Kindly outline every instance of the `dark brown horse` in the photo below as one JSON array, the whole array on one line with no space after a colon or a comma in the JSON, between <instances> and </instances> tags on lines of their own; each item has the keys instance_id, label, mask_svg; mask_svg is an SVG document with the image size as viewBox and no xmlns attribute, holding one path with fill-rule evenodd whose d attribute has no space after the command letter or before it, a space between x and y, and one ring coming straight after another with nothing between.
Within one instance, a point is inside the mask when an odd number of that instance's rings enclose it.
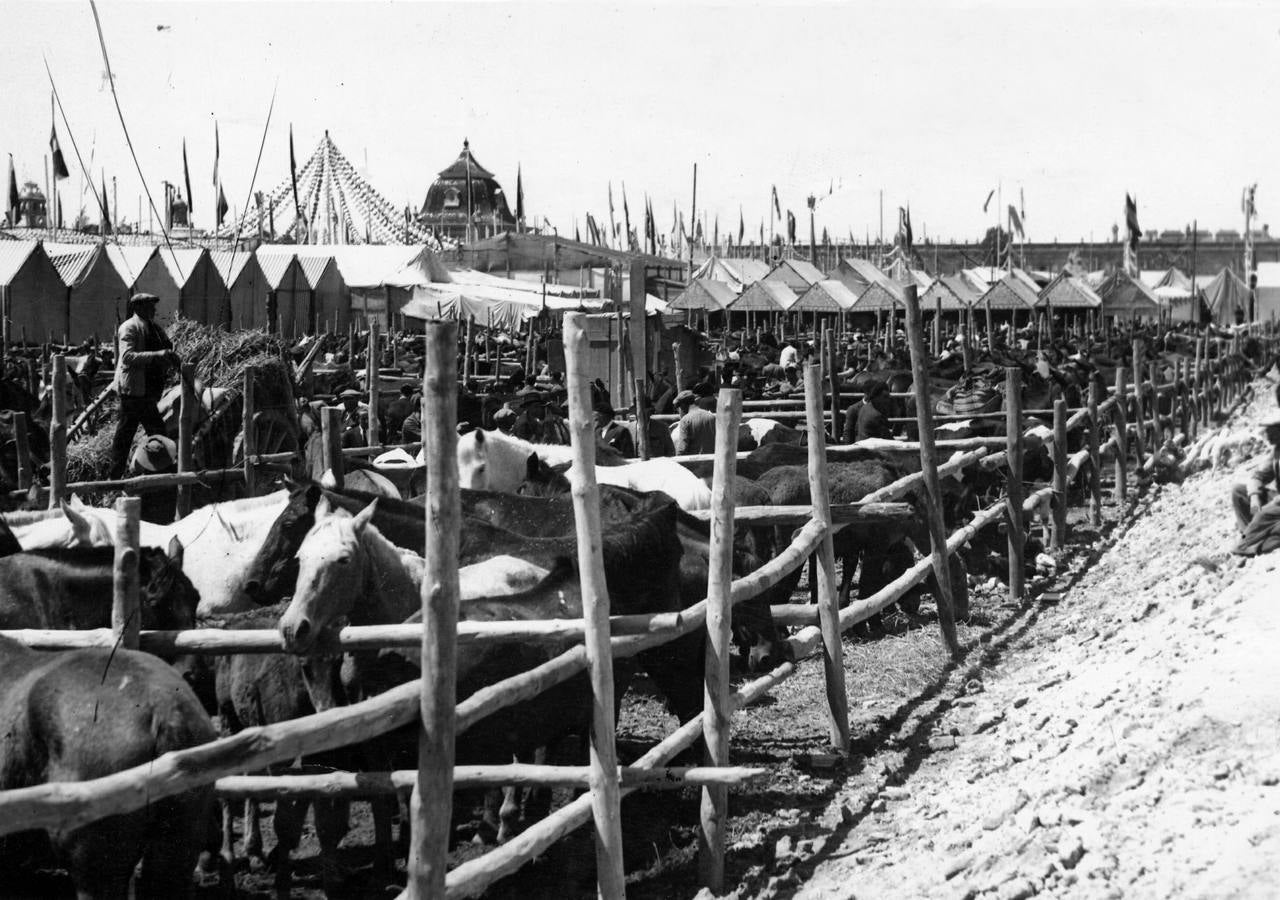
<instances>
[{"instance_id":1,"label":"dark brown horse","mask_svg":"<svg viewBox=\"0 0 1280 900\"><path fill-rule=\"evenodd\" d=\"M216 737L212 723L189 688L170 667L147 653L100 649L42 653L0 636L0 721L4 722L4 736L0 743L0 790L93 779L150 762L165 753L205 743ZM143 863L135 888L136 897L175 898L189 894L193 870L203 844L214 792L211 785L151 803L142 809L63 832L22 832L0 840L0 866L4 867L5 893L28 894L17 882L40 866L50 850L69 874L80 898L126 898L137 863ZM45 893L38 887L30 895Z\"/></svg>"}]
</instances>

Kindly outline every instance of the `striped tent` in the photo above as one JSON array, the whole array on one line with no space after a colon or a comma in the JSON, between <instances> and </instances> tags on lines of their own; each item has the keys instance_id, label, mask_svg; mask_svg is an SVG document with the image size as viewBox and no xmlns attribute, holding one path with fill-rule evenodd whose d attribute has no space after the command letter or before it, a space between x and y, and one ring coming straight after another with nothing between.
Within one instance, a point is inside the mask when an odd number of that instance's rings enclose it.
<instances>
[{"instance_id":1,"label":"striped tent","mask_svg":"<svg viewBox=\"0 0 1280 900\"><path fill-rule=\"evenodd\" d=\"M794 291L782 283L760 280L749 286L729 308L732 312L777 312L790 310L798 298Z\"/></svg>"},{"instance_id":2,"label":"striped tent","mask_svg":"<svg viewBox=\"0 0 1280 900\"><path fill-rule=\"evenodd\" d=\"M954 312L967 310L977 302L982 293L960 274L939 277L933 282L921 297L921 308L925 311L936 310L939 306L945 312Z\"/></svg>"},{"instance_id":3,"label":"striped tent","mask_svg":"<svg viewBox=\"0 0 1280 900\"><path fill-rule=\"evenodd\" d=\"M1039 290L1033 278L1021 269L1013 269L995 281L991 285L979 298L977 306L994 310L1029 310L1034 308L1038 301Z\"/></svg>"},{"instance_id":4,"label":"striped tent","mask_svg":"<svg viewBox=\"0 0 1280 900\"><path fill-rule=\"evenodd\" d=\"M1157 297L1141 280L1133 277L1118 269L1106 277L1096 289L1097 294L1101 297L1103 314L1107 316L1129 318L1157 318L1160 307Z\"/></svg>"},{"instance_id":5,"label":"striped tent","mask_svg":"<svg viewBox=\"0 0 1280 900\"><path fill-rule=\"evenodd\" d=\"M1102 299L1087 283L1083 278L1073 276L1064 270L1056 276L1039 294L1037 305L1057 309L1096 309L1101 307Z\"/></svg>"},{"instance_id":6,"label":"striped tent","mask_svg":"<svg viewBox=\"0 0 1280 900\"><path fill-rule=\"evenodd\" d=\"M708 278L694 278L686 288L670 302L669 309L674 310L704 310L710 312L718 312L731 306L738 298L738 294L728 282Z\"/></svg>"},{"instance_id":7,"label":"striped tent","mask_svg":"<svg viewBox=\"0 0 1280 900\"><path fill-rule=\"evenodd\" d=\"M795 311L804 311L834 313L846 312L852 309L857 300L856 296L840 281L835 279L817 281L801 294L790 310Z\"/></svg>"}]
</instances>

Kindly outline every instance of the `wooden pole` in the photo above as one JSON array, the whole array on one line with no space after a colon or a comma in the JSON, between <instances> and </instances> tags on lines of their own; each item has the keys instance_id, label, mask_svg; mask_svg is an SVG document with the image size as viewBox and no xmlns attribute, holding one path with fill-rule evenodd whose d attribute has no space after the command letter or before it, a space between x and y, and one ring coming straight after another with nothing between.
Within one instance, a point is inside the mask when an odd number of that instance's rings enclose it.
<instances>
[{"instance_id":1,"label":"wooden pole","mask_svg":"<svg viewBox=\"0 0 1280 900\"><path fill-rule=\"evenodd\" d=\"M1143 465L1145 457L1144 410L1144 386L1143 382L1144 368L1142 364L1142 340L1134 338L1132 344L1132 353L1134 385L1134 413L1135 435L1134 449L1136 463L1140 469Z\"/></svg>"},{"instance_id":2,"label":"wooden pole","mask_svg":"<svg viewBox=\"0 0 1280 900\"><path fill-rule=\"evenodd\" d=\"M456 456L457 386L457 321L427 321L426 326L426 356L423 383L424 406L423 435L425 454L433 463L427 468L425 570L422 586L422 615L424 624L421 648L422 686L420 696L419 760L415 787L411 800L412 831L408 861L407 896L416 900L435 900L444 896L450 838L455 747L456 639L459 599L457 563L461 525L460 497Z\"/></svg>"},{"instance_id":3,"label":"wooden pole","mask_svg":"<svg viewBox=\"0 0 1280 900\"><path fill-rule=\"evenodd\" d=\"M685 389L685 384L683 372L680 363L680 342L672 342L673 363L674 377L676 384L677 392L681 391Z\"/></svg>"},{"instance_id":4,"label":"wooden pole","mask_svg":"<svg viewBox=\"0 0 1280 900\"><path fill-rule=\"evenodd\" d=\"M637 433L637 448L641 460L651 459L652 451L649 440L649 415L647 403L645 379L637 377L634 381L634 387Z\"/></svg>"},{"instance_id":5,"label":"wooden pole","mask_svg":"<svg viewBox=\"0 0 1280 900\"><path fill-rule=\"evenodd\" d=\"M321 410L323 467L331 472L337 490L341 490L344 483L344 459L342 451L341 413L339 409L326 406Z\"/></svg>"},{"instance_id":6,"label":"wooden pole","mask_svg":"<svg viewBox=\"0 0 1280 900\"><path fill-rule=\"evenodd\" d=\"M13 415L17 461L17 487L24 492L30 489L32 482L32 461L28 428L27 417L25 413L18 411Z\"/></svg>"},{"instance_id":7,"label":"wooden pole","mask_svg":"<svg viewBox=\"0 0 1280 900\"><path fill-rule=\"evenodd\" d=\"M254 420L256 415L256 393L255 382L257 374L257 367L251 366L245 369L242 397L242 450L246 496L251 497L256 496L256 468L253 461L258 452L256 428Z\"/></svg>"},{"instance_id":8,"label":"wooden pole","mask_svg":"<svg viewBox=\"0 0 1280 900\"><path fill-rule=\"evenodd\" d=\"M824 671L828 703L829 733L832 746L845 755L851 747L844 676L842 635L839 620L839 596L835 575L829 484L826 456L826 432L823 411L821 365L805 365L804 375L808 448L808 476L814 522L824 527L824 534L817 551L817 595L819 610L819 624L822 634Z\"/></svg>"},{"instance_id":9,"label":"wooden pole","mask_svg":"<svg viewBox=\"0 0 1280 900\"><path fill-rule=\"evenodd\" d=\"M1066 422L1067 416L1067 404L1065 399L1059 398L1054 405L1053 430L1054 435L1053 452L1054 465L1052 510L1053 514L1052 547L1056 552L1064 549L1067 529L1067 467L1068 463Z\"/></svg>"},{"instance_id":10,"label":"wooden pole","mask_svg":"<svg viewBox=\"0 0 1280 900\"><path fill-rule=\"evenodd\" d=\"M1164 430L1161 422L1160 405L1160 376L1158 363L1153 361L1148 365L1151 388L1151 399L1152 447L1152 454L1157 453L1164 439Z\"/></svg>"},{"instance_id":11,"label":"wooden pole","mask_svg":"<svg viewBox=\"0 0 1280 900\"><path fill-rule=\"evenodd\" d=\"M1008 553L1008 588L1010 602L1021 602L1025 596L1025 552L1026 536L1023 505L1023 478L1024 458L1022 412L1022 372L1020 367L1006 367L1006 452L1008 463L1006 514Z\"/></svg>"},{"instance_id":12,"label":"wooden pole","mask_svg":"<svg viewBox=\"0 0 1280 900\"><path fill-rule=\"evenodd\" d=\"M138 650L141 619L139 600L138 552L140 529L140 499L135 497L121 497L116 500L116 521L114 539L113 596L111 621L113 634L118 645L126 649Z\"/></svg>"},{"instance_id":13,"label":"wooden pole","mask_svg":"<svg viewBox=\"0 0 1280 900\"><path fill-rule=\"evenodd\" d=\"M57 508L66 495L67 450L66 369L65 356L57 353L52 360L51 387L52 392L51 401L52 415L50 423L50 484L49 509Z\"/></svg>"},{"instance_id":14,"label":"wooden pole","mask_svg":"<svg viewBox=\"0 0 1280 900\"><path fill-rule=\"evenodd\" d=\"M196 395L194 385L194 363L183 363L180 368L181 392L179 415L179 428L177 470L180 474L194 471L193 446L193 435L196 411ZM182 484L176 488L175 521L191 513L192 489L190 485Z\"/></svg>"},{"instance_id":15,"label":"wooden pole","mask_svg":"<svg viewBox=\"0 0 1280 900\"><path fill-rule=\"evenodd\" d=\"M1115 435L1117 446L1115 464L1115 481L1114 494L1117 505L1121 505L1127 497L1127 480L1126 476L1128 437L1127 430L1127 373L1125 367L1118 367L1116 371L1115 402L1114 406L1115 416Z\"/></svg>"},{"instance_id":16,"label":"wooden pole","mask_svg":"<svg viewBox=\"0 0 1280 900\"><path fill-rule=\"evenodd\" d=\"M932 563L937 583L937 604L940 627L949 650L954 657L961 653L955 626L956 612L952 603L952 588L943 517L940 481L937 470L937 453L936 449L920 312L915 285L906 285L903 289L906 308L907 337L911 360L919 433L920 453L925 491L926 509L932 548ZM962 617L967 616L967 609L958 611Z\"/></svg>"},{"instance_id":17,"label":"wooden pole","mask_svg":"<svg viewBox=\"0 0 1280 900\"><path fill-rule=\"evenodd\" d=\"M1101 477L1099 403L1099 385L1095 379L1090 379L1087 404L1088 413L1087 432L1090 466L1091 524L1099 527L1102 523L1102 490Z\"/></svg>"},{"instance_id":18,"label":"wooden pole","mask_svg":"<svg viewBox=\"0 0 1280 900\"><path fill-rule=\"evenodd\" d=\"M838 443L841 435L841 426L840 413L841 403L839 373L839 367L837 357L836 336L832 329L828 328L823 331L823 345L825 349L825 361L832 419L832 429L833 443Z\"/></svg>"},{"instance_id":19,"label":"wooden pole","mask_svg":"<svg viewBox=\"0 0 1280 900\"><path fill-rule=\"evenodd\" d=\"M470 379L473 371L472 364L472 359L474 351L474 343L473 339L475 320L474 315L468 315L462 364L462 387L466 390L467 383Z\"/></svg>"},{"instance_id":20,"label":"wooden pole","mask_svg":"<svg viewBox=\"0 0 1280 900\"><path fill-rule=\"evenodd\" d=\"M378 446L381 442L378 413L379 409L380 380L379 327L376 319L369 319L369 341L367 353L366 379L368 392L367 446Z\"/></svg>"},{"instance_id":21,"label":"wooden pole","mask_svg":"<svg viewBox=\"0 0 1280 900\"><path fill-rule=\"evenodd\" d=\"M706 627L708 634L705 657L703 731L705 742L705 761L707 766L728 766L732 713L730 675L732 601L731 594L735 508L733 487L735 478L738 427L741 419L741 390L720 389L716 417L716 438L713 474L709 550ZM701 884L715 894L723 893L728 797L727 785L703 787L700 814L699 869Z\"/></svg>"},{"instance_id":22,"label":"wooden pole","mask_svg":"<svg viewBox=\"0 0 1280 900\"><path fill-rule=\"evenodd\" d=\"M588 348L583 313L569 313L564 317L563 334L565 346L573 462L569 471L574 505L583 608L587 626L584 641L592 688L591 771L591 798L595 826L598 894L603 898L624 897L625 886L620 810L621 797L616 755L613 669L608 619L610 606L603 565L599 501L594 464L594 446L590 380L586 370Z\"/></svg>"}]
</instances>

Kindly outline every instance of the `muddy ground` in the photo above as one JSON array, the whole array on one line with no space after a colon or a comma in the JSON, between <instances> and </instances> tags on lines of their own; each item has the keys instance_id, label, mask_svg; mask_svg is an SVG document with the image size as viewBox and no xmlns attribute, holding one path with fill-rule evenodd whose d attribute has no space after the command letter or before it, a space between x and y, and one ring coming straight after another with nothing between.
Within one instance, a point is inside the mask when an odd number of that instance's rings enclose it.
<instances>
[{"instance_id":1,"label":"muddy ground","mask_svg":"<svg viewBox=\"0 0 1280 900\"><path fill-rule=\"evenodd\" d=\"M769 777L731 792L726 888L740 897L1033 897L1273 897L1280 889L1280 556L1242 562L1228 553L1234 539L1227 490L1243 474L1240 468L1192 475L1183 485L1150 485L1119 508L1108 499L1100 529L1073 509L1070 545L1058 571L1034 580L1035 598L1025 605L1009 605L1003 585L977 580L972 593L973 619L959 630L967 654L950 664L934 622L892 617L888 637L844 644L853 752L845 764L829 765L821 665L814 659L733 722L732 763L768 768ZM634 794L622 805L629 897L691 898L699 893L696 856L697 792ZM489 892L499 898L595 896L593 845L585 829ZM623 762L638 756L677 724L641 686L628 695L618 730ZM347 896L389 896L370 874L369 818L364 811L335 862L348 870ZM310 831L298 857L294 897L321 897L314 836ZM1270 384L1259 383L1258 398L1227 427L1245 430L1275 407ZM240 896L269 896L271 876L240 861L237 886ZM458 831L457 860L475 855L466 826Z\"/></svg>"}]
</instances>

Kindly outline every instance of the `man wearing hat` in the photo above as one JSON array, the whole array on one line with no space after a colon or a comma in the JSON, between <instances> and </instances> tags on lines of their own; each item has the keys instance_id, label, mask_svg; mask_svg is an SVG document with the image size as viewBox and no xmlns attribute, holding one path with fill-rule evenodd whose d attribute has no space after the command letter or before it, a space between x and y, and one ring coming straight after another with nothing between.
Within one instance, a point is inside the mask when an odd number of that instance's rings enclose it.
<instances>
[{"instance_id":1,"label":"man wearing hat","mask_svg":"<svg viewBox=\"0 0 1280 900\"><path fill-rule=\"evenodd\" d=\"M683 390L675 397L675 405L681 417L672 431L672 439L676 455L711 453L715 451L716 417L714 413L696 405L696 396L692 391Z\"/></svg>"},{"instance_id":2,"label":"man wearing hat","mask_svg":"<svg viewBox=\"0 0 1280 900\"><path fill-rule=\"evenodd\" d=\"M1233 486L1231 499L1240 532L1244 533L1267 505L1278 503L1277 490L1280 486L1280 411L1264 419L1261 423L1265 436L1271 447L1270 453L1252 468L1246 481Z\"/></svg>"},{"instance_id":3,"label":"man wearing hat","mask_svg":"<svg viewBox=\"0 0 1280 900\"><path fill-rule=\"evenodd\" d=\"M636 453L634 439L628 427L614 420L614 409L609 401L601 398L593 405L597 435L597 443L617 451L626 458L636 458Z\"/></svg>"},{"instance_id":4,"label":"man wearing hat","mask_svg":"<svg viewBox=\"0 0 1280 900\"><path fill-rule=\"evenodd\" d=\"M363 447L366 442L363 417L360 408L361 392L351 388L342 391L336 398L342 408L341 428L343 448Z\"/></svg>"},{"instance_id":5,"label":"man wearing hat","mask_svg":"<svg viewBox=\"0 0 1280 900\"><path fill-rule=\"evenodd\" d=\"M130 448L139 424L144 428L148 436L165 434L165 425L156 407L163 391L167 368L177 367L180 361L165 333L154 321L158 299L154 294L139 293L132 296L128 306L130 317L119 326L117 335L120 348L115 377L115 387L120 400L119 416L112 446L111 478L119 478L124 474Z\"/></svg>"},{"instance_id":6,"label":"man wearing hat","mask_svg":"<svg viewBox=\"0 0 1280 900\"><path fill-rule=\"evenodd\" d=\"M517 418L515 411L508 405L505 404L494 413L493 420L495 427L504 434L511 434Z\"/></svg>"}]
</instances>

